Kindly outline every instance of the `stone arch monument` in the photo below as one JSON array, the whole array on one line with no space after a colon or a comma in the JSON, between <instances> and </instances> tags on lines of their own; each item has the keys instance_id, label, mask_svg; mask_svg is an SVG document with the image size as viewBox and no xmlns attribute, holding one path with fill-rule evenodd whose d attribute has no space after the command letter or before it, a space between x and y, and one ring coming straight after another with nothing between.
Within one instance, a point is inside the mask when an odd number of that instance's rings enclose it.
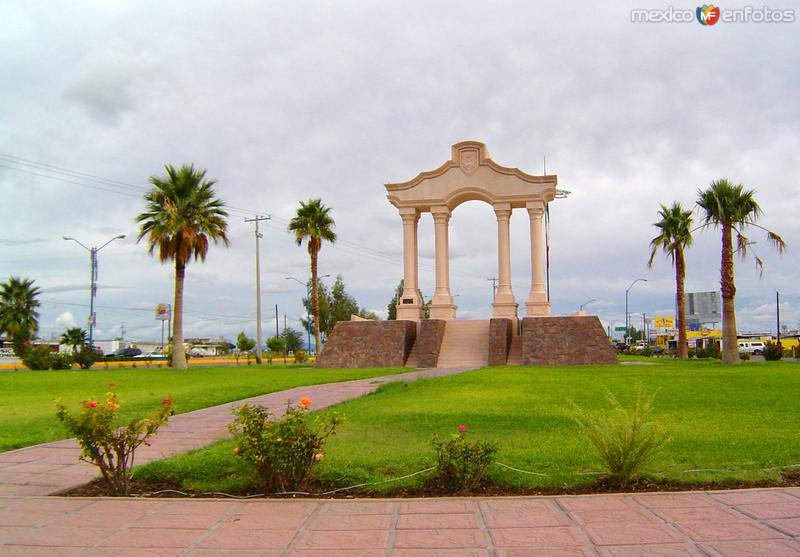
<instances>
[{"instance_id":1,"label":"stone arch monument","mask_svg":"<svg viewBox=\"0 0 800 557\"><path fill-rule=\"evenodd\" d=\"M498 286L493 307L493 317L517 319L518 306L511 285L510 235L509 224L513 209L526 209L530 220L531 263L532 273L530 290L527 298L525 315L529 317L549 316L550 305L545 292L543 225L544 205L555 199L557 180L556 175L534 176L515 168L502 166L491 159L485 144L477 141L463 141L452 146L451 158L435 170L423 172L408 182L385 184L389 201L398 209L403 225L404 269L404 291L397 309L397 319L419 321L423 318L423 303L418 280L418 249L417 226L421 213L431 212L435 225L435 289L430 308L430 319L456 319L456 306L453 302L449 281L449 222L452 211L462 203L473 200L484 201L493 207L497 220L498 256Z\"/></svg>"},{"instance_id":2,"label":"stone arch monument","mask_svg":"<svg viewBox=\"0 0 800 557\"><path fill-rule=\"evenodd\" d=\"M485 145L476 141L463 141L452 146L451 158L435 170L423 172L408 182L385 184L389 200L398 210L403 224L404 269L404 290L397 308L397 319L389 321L353 321L337 323L325 347L315 362L315 367L482 367L488 365L547 365L615 363L616 359L600 322L596 316L551 317L544 281L544 260L543 221L545 204L555 200L557 180L555 175L534 176L515 168L499 165L491 159ZM460 204L473 199L491 204L497 218L498 264L498 287L491 320L456 320L456 310L449 284L449 240L448 227L451 214ZM521 325L518 318L518 305L511 286L510 235L509 225L513 209L526 209L530 224L531 282ZM436 270L434 295L431 302L429 319L423 319L424 309L418 281L418 222L423 212L431 212L434 221Z\"/></svg>"}]
</instances>

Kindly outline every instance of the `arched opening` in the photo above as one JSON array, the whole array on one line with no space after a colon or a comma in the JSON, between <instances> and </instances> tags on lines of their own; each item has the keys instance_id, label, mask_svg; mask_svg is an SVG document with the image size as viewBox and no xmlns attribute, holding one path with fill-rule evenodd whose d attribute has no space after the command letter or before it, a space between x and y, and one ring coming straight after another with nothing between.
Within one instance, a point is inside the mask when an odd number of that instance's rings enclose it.
<instances>
[{"instance_id":1,"label":"arched opening","mask_svg":"<svg viewBox=\"0 0 800 557\"><path fill-rule=\"evenodd\" d=\"M461 203L453 209L449 227L450 231L450 282L453 301L458 307L457 315L459 319L487 319L492 316L493 288L496 284L498 272L497 222L492 206L484 201L470 200Z\"/></svg>"}]
</instances>

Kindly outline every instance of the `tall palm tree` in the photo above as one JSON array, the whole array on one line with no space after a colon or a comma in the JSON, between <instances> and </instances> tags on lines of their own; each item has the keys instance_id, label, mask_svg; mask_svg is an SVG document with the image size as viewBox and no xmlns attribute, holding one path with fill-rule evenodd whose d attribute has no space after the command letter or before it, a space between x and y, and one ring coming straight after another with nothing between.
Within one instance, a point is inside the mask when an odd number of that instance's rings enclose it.
<instances>
[{"instance_id":1,"label":"tall palm tree","mask_svg":"<svg viewBox=\"0 0 800 557\"><path fill-rule=\"evenodd\" d=\"M736 250L742 257L746 256L749 240L743 233L744 226L754 226L766 231L768 240L781 254L786 248L786 243L778 234L754 223L763 213L754 196L755 190L745 190L743 184L734 185L730 180L724 178L712 182L707 190L698 190L697 205L704 210L704 227L710 226L721 228L722 234L721 269L721 290L723 310L722 322L723 328L723 339L722 362L726 364L739 364L734 300L736 291L734 279L733 232L738 236ZM761 259L755 256L756 264L759 269L764 268Z\"/></svg>"},{"instance_id":2,"label":"tall palm tree","mask_svg":"<svg viewBox=\"0 0 800 557\"><path fill-rule=\"evenodd\" d=\"M213 187L216 181L205 179L206 169L196 169L191 165L183 165L177 170L171 165L165 165L166 177L150 176L149 181L154 187L143 197L147 203L146 211L135 218L141 224L137 242L146 237L151 255L158 246L161 263L171 260L175 262L175 284L171 366L182 370L187 367L183 344L183 296L186 267L193 255L196 260L205 260L210 240L228 245L226 212L222 201L217 198Z\"/></svg>"},{"instance_id":3,"label":"tall palm tree","mask_svg":"<svg viewBox=\"0 0 800 557\"><path fill-rule=\"evenodd\" d=\"M79 327L72 327L65 330L60 339L60 344L71 346L73 354L78 352L78 346L84 346L87 341L87 332Z\"/></svg>"},{"instance_id":4,"label":"tall palm tree","mask_svg":"<svg viewBox=\"0 0 800 557\"><path fill-rule=\"evenodd\" d=\"M37 309L41 305L36 298L40 293L40 289L34 285L34 280L12 276L0 286L0 331L14 338L14 352L21 357L24 342L37 333L38 329L38 322L39 314Z\"/></svg>"},{"instance_id":5,"label":"tall palm tree","mask_svg":"<svg viewBox=\"0 0 800 557\"><path fill-rule=\"evenodd\" d=\"M678 358L683 359L688 358L688 350L686 334L685 297L685 265L684 250L692 245L692 210L685 210L677 200L670 208L662 204L659 213L661 220L653 224L660 232L650 243L651 251L648 266L652 268L657 253L659 249L669 256L675 269L678 337Z\"/></svg>"},{"instance_id":6,"label":"tall palm tree","mask_svg":"<svg viewBox=\"0 0 800 557\"><path fill-rule=\"evenodd\" d=\"M321 248L323 239L333 244L336 240L335 223L330 214L330 208L322 204L321 199L310 199L307 203L300 201L300 206L288 226L288 230L294 233L298 247L306 239L311 262L312 302L312 311L314 318L315 348L319 351L320 341L318 279L318 254Z\"/></svg>"}]
</instances>

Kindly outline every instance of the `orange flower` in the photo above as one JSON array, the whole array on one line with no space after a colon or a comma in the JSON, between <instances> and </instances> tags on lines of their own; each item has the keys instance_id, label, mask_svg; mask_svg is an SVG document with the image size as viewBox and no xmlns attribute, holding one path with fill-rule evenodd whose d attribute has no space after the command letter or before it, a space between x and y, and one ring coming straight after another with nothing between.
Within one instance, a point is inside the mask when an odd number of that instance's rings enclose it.
<instances>
[{"instance_id":1,"label":"orange flower","mask_svg":"<svg viewBox=\"0 0 800 557\"><path fill-rule=\"evenodd\" d=\"M239 449L240 448L237 447L233 448L233 452L234 456L237 456L239 453Z\"/></svg>"},{"instance_id":2,"label":"orange flower","mask_svg":"<svg viewBox=\"0 0 800 557\"><path fill-rule=\"evenodd\" d=\"M311 399L310 399L306 397L301 397L299 400L299 404L305 408L307 409L311 407L312 403Z\"/></svg>"},{"instance_id":3,"label":"orange flower","mask_svg":"<svg viewBox=\"0 0 800 557\"><path fill-rule=\"evenodd\" d=\"M316 453L314 456L314 460L318 462L322 460L324 456L324 454L322 453Z\"/></svg>"}]
</instances>

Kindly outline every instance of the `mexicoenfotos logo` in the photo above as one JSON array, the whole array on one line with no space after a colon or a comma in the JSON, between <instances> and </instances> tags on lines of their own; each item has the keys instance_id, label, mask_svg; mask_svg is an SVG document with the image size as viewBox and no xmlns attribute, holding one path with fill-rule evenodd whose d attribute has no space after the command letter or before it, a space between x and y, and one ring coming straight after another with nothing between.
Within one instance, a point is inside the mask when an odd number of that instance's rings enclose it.
<instances>
[{"instance_id":1,"label":"mexicoenfotos logo","mask_svg":"<svg viewBox=\"0 0 800 557\"><path fill-rule=\"evenodd\" d=\"M796 16L795 9L775 9L765 5L755 7L750 5L734 8L726 7L724 10L712 4L705 4L693 10L689 8L677 8L671 5L665 8L631 9L631 23L667 23L688 24L696 22L705 27L713 26L719 22L727 24L765 24L796 23Z\"/></svg>"},{"instance_id":2,"label":"mexicoenfotos logo","mask_svg":"<svg viewBox=\"0 0 800 557\"><path fill-rule=\"evenodd\" d=\"M720 8L712 5L704 5L696 8L696 15L698 22L702 25L714 25L720 19Z\"/></svg>"}]
</instances>

